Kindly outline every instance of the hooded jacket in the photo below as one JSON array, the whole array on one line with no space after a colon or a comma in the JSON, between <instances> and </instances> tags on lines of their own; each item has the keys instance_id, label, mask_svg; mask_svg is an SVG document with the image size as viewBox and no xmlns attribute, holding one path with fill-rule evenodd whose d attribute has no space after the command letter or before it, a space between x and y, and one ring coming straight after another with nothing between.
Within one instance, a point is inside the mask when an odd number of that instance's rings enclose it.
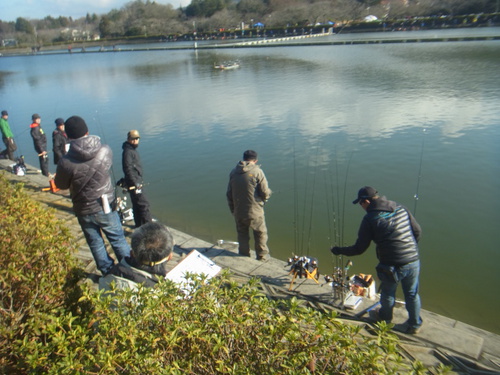
<instances>
[{"instance_id":1,"label":"hooded jacket","mask_svg":"<svg viewBox=\"0 0 500 375\"><path fill-rule=\"evenodd\" d=\"M52 136L53 144L54 162L57 166L59 160L66 154L66 144L70 142L65 132L57 128L53 131Z\"/></svg>"},{"instance_id":2,"label":"hooded jacket","mask_svg":"<svg viewBox=\"0 0 500 375\"><path fill-rule=\"evenodd\" d=\"M404 207L393 201L387 200L384 196L377 199L374 199L368 207L367 212L362 221L358 233L358 238L355 244L349 247L342 247L338 248L338 253L346 255L358 255L364 253L372 241L376 243L376 249L377 257L381 264L397 266L408 264L419 259L418 244L421 233L421 228L409 211Z\"/></svg>"},{"instance_id":3,"label":"hooded jacket","mask_svg":"<svg viewBox=\"0 0 500 375\"><path fill-rule=\"evenodd\" d=\"M264 215L263 207L265 203L270 197L272 193L264 173L257 164L247 161L240 161L235 168L231 171L226 196L231 213L237 218L255 218Z\"/></svg>"},{"instance_id":4,"label":"hooded jacket","mask_svg":"<svg viewBox=\"0 0 500 375\"><path fill-rule=\"evenodd\" d=\"M103 145L99 137L91 135L71 141L71 146L67 154L59 161L55 178L56 186L61 189L69 189L73 203L73 210L77 216L93 214L103 211L102 200L101 196L106 195L110 204L114 199L114 189L109 172L112 164L112 151L108 145Z\"/></svg>"},{"instance_id":5,"label":"hooded jacket","mask_svg":"<svg viewBox=\"0 0 500 375\"><path fill-rule=\"evenodd\" d=\"M126 184L130 187L134 186L136 187L143 184L143 172L140 158L139 154L136 150L137 147L133 145L128 142L124 142L122 146L123 151L122 158L122 166L125 177Z\"/></svg>"}]
</instances>

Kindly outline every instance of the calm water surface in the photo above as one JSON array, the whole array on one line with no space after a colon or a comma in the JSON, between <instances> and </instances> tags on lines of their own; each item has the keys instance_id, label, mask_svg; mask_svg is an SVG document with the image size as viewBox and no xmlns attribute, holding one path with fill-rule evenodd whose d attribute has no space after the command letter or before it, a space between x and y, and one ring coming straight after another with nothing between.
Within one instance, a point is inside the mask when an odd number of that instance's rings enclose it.
<instances>
[{"instance_id":1,"label":"calm water surface","mask_svg":"<svg viewBox=\"0 0 500 375\"><path fill-rule=\"evenodd\" d=\"M217 239L236 240L234 224L224 197L229 173L246 149L256 149L274 194L266 208L272 255L283 260L294 254L318 257L322 274L331 273L334 264L328 249L334 244L353 244L364 211L351 203L359 187L369 184L383 194L409 207L423 227L421 291L424 308L500 333L498 315L500 300L496 292L500 255L497 239L500 180L500 73L500 41L299 47L202 51L164 51L12 57L0 59L0 107L7 109L20 151L31 165L39 165L28 131L32 112L40 113L46 134L52 134L55 117L83 116L93 134L100 135L115 151L114 178L121 178L121 146L129 129L138 129L142 135L140 149L154 215L169 225L214 243ZM374 273L376 258L373 246L365 254L353 258L353 272ZM238 58L243 66L236 71L215 71L213 63Z\"/></svg>"}]
</instances>

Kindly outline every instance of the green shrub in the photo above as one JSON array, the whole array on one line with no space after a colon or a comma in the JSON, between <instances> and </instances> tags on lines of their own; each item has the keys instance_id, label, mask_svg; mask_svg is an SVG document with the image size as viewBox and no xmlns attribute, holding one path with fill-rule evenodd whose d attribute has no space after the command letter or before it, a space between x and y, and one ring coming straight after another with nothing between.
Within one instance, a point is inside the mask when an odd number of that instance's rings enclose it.
<instances>
[{"instance_id":1,"label":"green shrub","mask_svg":"<svg viewBox=\"0 0 500 375\"><path fill-rule=\"evenodd\" d=\"M63 291L68 281L67 277L76 266L75 258L72 254L73 248L69 231L61 221L55 219L52 210L44 209L39 203L34 201L24 192L21 184L13 185L8 182L3 175L0 175L0 334L0 368L6 372L14 363L23 361L17 355L16 346L23 340L33 340L39 337L43 329L47 317L60 312L60 308L67 303L67 296Z\"/></svg>"},{"instance_id":2,"label":"green shrub","mask_svg":"<svg viewBox=\"0 0 500 375\"><path fill-rule=\"evenodd\" d=\"M46 340L25 342L21 349L32 372L40 373L143 374L336 374L422 374L428 372L421 364L405 362L398 352L397 339L386 326L381 326L378 335L373 338L361 337L359 327L344 324L336 319L335 313L327 314L302 306L298 299L272 300L261 293L255 279L242 286L231 280L231 274L226 271L208 284L197 278L192 278L196 289L188 298L169 281L162 281L154 289L140 288L136 291L118 290L113 294L99 294L87 289L81 299L94 305L94 312L77 317L67 316L47 322L46 328L48 336Z\"/></svg>"}]
</instances>

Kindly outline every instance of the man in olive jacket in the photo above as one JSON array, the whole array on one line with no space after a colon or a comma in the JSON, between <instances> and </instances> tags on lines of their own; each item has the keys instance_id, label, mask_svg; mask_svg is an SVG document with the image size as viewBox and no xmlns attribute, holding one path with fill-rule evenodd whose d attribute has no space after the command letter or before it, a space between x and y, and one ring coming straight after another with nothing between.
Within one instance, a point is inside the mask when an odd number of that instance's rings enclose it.
<instances>
[{"instance_id":1,"label":"man in olive jacket","mask_svg":"<svg viewBox=\"0 0 500 375\"><path fill-rule=\"evenodd\" d=\"M239 246L239 254L245 256L250 256L250 244L249 229L251 228L254 234L256 255L258 260L266 260L269 255L269 250L267 244L268 236L264 213L264 205L270 197L272 193L264 173L257 164L257 153L252 150L248 150L243 153L243 158L231 172L226 194L229 207L235 219L237 230Z\"/></svg>"},{"instance_id":2,"label":"man in olive jacket","mask_svg":"<svg viewBox=\"0 0 500 375\"><path fill-rule=\"evenodd\" d=\"M66 119L65 126L66 133L71 141L71 145L67 154L59 161L55 178L55 185L61 189L70 189L71 198L73 203L73 208L98 268L104 276L110 272L114 264L113 259L108 255L103 238L104 233L113 249L118 261L130 255L130 247L126 240L118 213L112 210L112 204L115 198L113 185L110 175L110 169L112 165L112 152L109 146L102 144L99 137L88 134L88 129L84 120L76 115Z\"/></svg>"}]
</instances>

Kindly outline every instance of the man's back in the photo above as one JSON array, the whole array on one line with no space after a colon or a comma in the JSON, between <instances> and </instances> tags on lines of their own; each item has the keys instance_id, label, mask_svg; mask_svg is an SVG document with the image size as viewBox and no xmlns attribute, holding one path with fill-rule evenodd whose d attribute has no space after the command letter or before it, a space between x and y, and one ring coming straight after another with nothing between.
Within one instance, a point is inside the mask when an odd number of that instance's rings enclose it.
<instances>
[{"instance_id":1,"label":"man's back","mask_svg":"<svg viewBox=\"0 0 500 375\"><path fill-rule=\"evenodd\" d=\"M71 147L67 154L63 157L58 165L55 181L57 187L63 189L69 188L74 206L74 210L77 215L87 215L100 211L102 207L102 203L99 199L106 194L110 203L114 197L114 191L109 172L112 161L112 152L109 146L101 144L99 137L93 136L87 136L72 141Z\"/></svg>"},{"instance_id":2,"label":"man's back","mask_svg":"<svg viewBox=\"0 0 500 375\"><path fill-rule=\"evenodd\" d=\"M251 216L262 212L264 204L271 196L271 190L269 189L267 180L263 172L257 164L247 161L240 161L236 167L231 171L227 194L230 207L235 215L239 217L244 216Z\"/></svg>"}]
</instances>

